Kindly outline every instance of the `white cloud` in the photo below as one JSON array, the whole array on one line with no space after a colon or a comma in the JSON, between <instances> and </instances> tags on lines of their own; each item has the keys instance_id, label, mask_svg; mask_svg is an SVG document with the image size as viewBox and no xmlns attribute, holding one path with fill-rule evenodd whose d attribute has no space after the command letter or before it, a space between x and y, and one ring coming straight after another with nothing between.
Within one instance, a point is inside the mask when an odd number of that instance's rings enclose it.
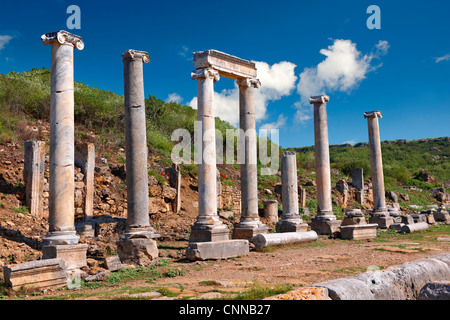
<instances>
[{"instance_id":1,"label":"white cloud","mask_svg":"<svg viewBox=\"0 0 450 320\"><path fill-rule=\"evenodd\" d=\"M269 130L274 129L278 129L286 124L287 117L286 117L282 114L280 114L276 122L266 123L260 126L259 129L264 129Z\"/></svg>"},{"instance_id":2,"label":"white cloud","mask_svg":"<svg viewBox=\"0 0 450 320\"><path fill-rule=\"evenodd\" d=\"M295 88L297 77L294 71L296 65L292 63L284 61L270 65L265 62L261 62L255 61L257 72L257 76L261 83L261 87L254 90L255 108L255 118L257 122L266 119L267 108L269 101L275 101L281 99L282 97L290 95ZM236 82L233 89L225 89L220 92L214 92L214 101L216 116L217 116L235 126L239 124L239 89ZM197 108L197 99L195 96L188 104L195 109Z\"/></svg>"},{"instance_id":3,"label":"white cloud","mask_svg":"<svg viewBox=\"0 0 450 320\"><path fill-rule=\"evenodd\" d=\"M193 58L190 51L188 46L182 46L180 51L178 52L178 56L179 55L187 60L192 60Z\"/></svg>"},{"instance_id":4,"label":"white cloud","mask_svg":"<svg viewBox=\"0 0 450 320\"><path fill-rule=\"evenodd\" d=\"M356 48L356 44L348 40L334 39L332 45L325 49L321 49L320 53L327 57L315 67L307 68L300 74L300 80L297 87L297 91L300 95L300 101L294 104L297 109L296 120L303 123L312 117L312 108L308 101L311 96L334 92L349 92L357 87L366 76L370 72L380 67L381 64L373 67L371 63L373 59L378 59L383 55L387 54L390 44L386 41L380 41L375 46L375 50L369 54L363 55Z\"/></svg>"},{"instance_id":5,"label":"white cloud","mask_svg":"<svg viewBox=\"0 0 450 320\"><path fill-rule=\"evenodd\" d=\"M357 141L353 139L354 140L348 140L343 142L343 144L348 144L352 145L356 144Z\"/></svg>"},{"instance_id":6,"label":"white cloud","mask_svg":"<svg viewBox=\"0 0 450 320\"><path fill-rule=\"evenodd\" d=\"M435 58L435 62L438 63L442 61L450 61L450 53L446 54L444 56Z\"/></svg>"},{"instance_id":7,"label":"white cloud","mask_svg":"<svg viewBox=\"0 0 450 320\"><path fill-rule=\"evenodd\" d=\"M12 41L13 37L8 35L0 35L0 52L10 41L11 39Z\"/></svg>"},{"instance_id":8,"label":"white cloud","mask_svg":"<svg viewBox=\"0 0 450 320\"><path fill-rule=\"evenodd\" d=\"M183 99L179 94L175 93L172 93L168 95L167 99L165 99L165 102L170 103L170 102L181 103L181 102Z\"/></svg>"}]
</instances>

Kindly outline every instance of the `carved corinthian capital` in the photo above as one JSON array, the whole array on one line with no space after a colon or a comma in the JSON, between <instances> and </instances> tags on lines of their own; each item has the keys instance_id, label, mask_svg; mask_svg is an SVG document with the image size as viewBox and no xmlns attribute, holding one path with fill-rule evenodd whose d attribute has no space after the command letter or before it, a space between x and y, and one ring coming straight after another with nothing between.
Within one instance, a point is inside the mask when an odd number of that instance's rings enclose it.
<instances>
[{"instance_id":1,"label":"carved corinthian capital","mask_svg":"<svg viewBox=\"0 0 450 320\"><path fill-rule=\"evenodd\" d=\"M143 51L133 50L132 49L125 51L122 55L122 60L128 59L130 60L137 59L141 59L143 63L148 63L150 60L149 54L147 52Z\"/></svg>"},{"instance_id":2,"label":"carved corinthian capital","mask_svg":"<svg viewBox=\"0 0 450 320\"><path fill-rule=\"evenodd\" d=\"M329 101L329 96L324 95L320 95L318 96L312 96L309 100L310 104L321 104L325 103Z\"/></svg>"},{"instance_id":3,"label":"carved corinthian capital","mask_svg":"<svg viewBox=\"0 0 450 320\"><path fill-rule=\"evenodd\" d=\"M243 79L237 80L237 84L240 86L247 87L252 87L257 89L260 88L261 84L260 80L256 78L245 78Z\"/></svg>"},{"instance_id":4,"label":"carved corinthian capital","mask_svg":"<svg viewBox=\"0 0 450 320\"><path fill-rule=\"evenodd\" d=\"M41 36L41 38L42 42L46 45L53 42L57 42L62 45L71 45L75 48L79 50L83 50L84 48L84 43L81 38L80 36L75 35L63 30L55 32L47 33Z\"/></svg>"},{"instance_id":5,"label":"carved corinthian capital","mask_svg":"<svg viewBox=\"0 0 450 320\"><path fill-rule=\"evenodd\" d=\"M382 114L381 111L371 111L369 112L365 112L364 115L365 118L382 118Z\"/></svg>"},{"instance_id":6,"label":"carved corinthian capital","mask_svg":"<svg viewBox=\"0 0 450 320\"><path fill-rule=\"evenodd\" d=\"M218 81L220 79L219 72L216 70L212 68L201 68L203 69L198 69L192 72L191 74L191 78L194 80L200 78L204 78L209 77L214 79L214 81Z\"/></svg>"}]
</instances>

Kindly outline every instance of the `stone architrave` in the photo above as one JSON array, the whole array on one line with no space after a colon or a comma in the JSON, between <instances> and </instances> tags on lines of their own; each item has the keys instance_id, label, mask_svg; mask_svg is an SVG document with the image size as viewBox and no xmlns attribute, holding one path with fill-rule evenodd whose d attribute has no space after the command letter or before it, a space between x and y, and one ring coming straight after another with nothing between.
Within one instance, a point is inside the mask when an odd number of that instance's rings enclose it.
<instances>
[{"instance_id":1,"label":"stone architrave","mask_svg":"<svg viewBox=\"0 0 450 320\"><path fill-rule=\"evenodd\" d=\"M92 143L83 143L79 144L76 144L75 151L75 165L81 168L82 172L84 176L85 195L84 204L84 215L83 220L87 222L93 219L94 215L93 213L94 197L94 182L95 160L95 145Z\"/></svg>"},{"instance_id":2,"label":"stone architrave","mask_svg":"<svg viewBox=\"0 0 450 320\"><path fill-rule=\"evenodd\" d=\"M50 126L50 147L49 206L49 231L43 240L43 244L64 245L77 244L79 239L76 235L74 223L74 215L75 211L74 204L74 82L73 49L83 50L84 44L80 37L65 31L59 31L45 34L40 38L44 44L50 44L52 49L51 62Z\"/></svg>"},{"instance_id":3,"label":"stone architrave","mask_svg":"<svg viewBox=\"0 0 450 320\"><path fill-rule=\"evenodd\" d=\"M289 232L302 232L307 230L307 224L303 222L299 214L298 197L298 184L297 171L296 156L295 152L288 151L284 153L281 159L281 168L282 190L282 204L283 212L279 221L276 226L276 233Z\"/></svg>"},{"instance_id":4,"label":"stone architrave","mask_svg":"<svg viewBox=\"0 0 450 320\"><path fill-rule=\"evenodd\" d=\"M370 112L365 112L364 115L368 122L369 147L370 151L371 173L373 191L374 207L372 215L369 219L369 223L378 223L379 228L386 229L393 223L393 219L390 217L386 206L385 197L384 177L383 170L382 157L379 126L378 119L383 117L381 111L372 111Z\"/></svg>"},{"instance_id":5,"label":"stone architrave","mask_svg":"<svg viewBox=\"0 0 450 320\"><path fill-rule=\"evenodd\" d=\"M255 123L255 114L254 89L260 87L260 83L258 79L252 78L247 78L237 81L239 88L239 97L240 131L239 141L240 147L243 152L243 158L244 162L240 164L241 198L241 218L239 223L235 225L233 232L233 239L244 239L251 240L256 234L268 232L268 227L260 221L258 212L257 165L257 139Z\"/></svg>"},{"instance_id":6,"label":"stone architrave","mask_svg":"<svg viewBox=\"0 0 450 320\"><path fill-rule=\"evenodd\" d=\"M79 244L75 245L58 245L44 246L42 247L43 259L53 259L60 258L64 260L67 270L70 270L80 268L87 266L87 262L86 257L88 246L87 244Z\"/></svg>"},{"instance_id":7,"label":"stone architrave","mask_svg":"<svg viewBox=\"0 0 450 320\"><path fill-rule=\"evenodd\" d=\"M141 265L151 264L158 256L158 251L155 239L159 236L151 226L149 220L149 203L147 161L148 157L145 106L145 101L143 77L143 63L148 63L150 58L147 52L132 50L127 50L122 56L124 67L124 91L125 113L126 157L127 203L127 224L126 229L117 243L117 251L122 262L129 262Z\"/></svg>"},{"instance_id":8,"label":"stone architrave","mask_svg":"<svg viewBox=\"0 0 450 320\"><path fill-rule=\"evenodd\" d=\"M327 104L329 97L325 95L311 97L309 101L314 105L315 161L316 177L317 193L318 211L311 224L311 229L315 231L320 235L327 235L336 236L339 231L340 222L333 213L332 209L331 186L329 147L327 116Z\"/></svg>"},{"instance_id":9,"label":"stone architrave","mask_svg":"<svg viewBox=\"0 0 450 320\"><path fill-rule=\"evenodd\" d=\"M247 78L252 79L256 77L256 68L254 63L214 50L208 50L194 53L194 65L196 70L191 74L191 78L197 81L198 92L197 96L198 108L197 106L198 120L201 127L196 138L199 143L197 151L198 171L198 184L199 208L197 220L192 227L188 247L186 251L187 257L192 260L221 259L234 257L248 254L249 241L245 239L228 240L229 230L219 219L217 211L217 181L216 176L217 172L216 161L214 93L214 82L219 80L223 76L241 81ZM252 101L245 100L250 105Z\"/></svg>"},{"instance_id":10,"label":"stone architrave","mask_svg":"<svg viewBox=\"0 0 450 320\"><path fill-rule=\"evenodd\" d=\"M42 141L24 141L24 167L23 176L25 183L25 194L26 204L29 209L31 216L36 217L43 217L43 194L44 182L45 160L45 149L44 151L45 143Z\"/></svg>"}]
</instances>

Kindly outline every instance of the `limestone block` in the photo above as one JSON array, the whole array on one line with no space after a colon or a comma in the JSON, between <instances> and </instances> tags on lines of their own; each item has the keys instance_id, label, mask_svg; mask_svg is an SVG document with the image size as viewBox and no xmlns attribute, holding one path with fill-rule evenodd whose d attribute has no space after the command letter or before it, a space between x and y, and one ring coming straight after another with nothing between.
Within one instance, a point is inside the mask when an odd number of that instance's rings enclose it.
<instances>
[{"instance_id":1,"label":"limestone block","mask_svg":"<svg viewBox=\"0 0 450 320\"><path fill-rule=\"evenodd\" d=\"M226 259L236 257L245 256L249 254L249 241L244 239L240 239L236 240L231 240L208 242L194 242L190 243L186 250L186 257L190 260L207 260L211 259L215 260L222 259Z\"/></svg>"},{"instance_id":2,"label":"limestone block","mask_svg":"<svg viewBox=\"0 0 450 320\"><path fill-rule=\"evenodd\" d=\"M50 245L42 247L43 259L51 259L60 258L64 260L67 269L69 270L77 268L81 268L87 266L86 257L88 246L87 244L78 244L76 245Z\"/></svg>"},{"instance_id":3,"label":"limestone block","mask_svg":"<svg viewBox=\"0 0 450 320\"><path fill-rule=\"evenodd\" d=\"M358 225L350 225L342 226L340 227L341 239L350 240L358 240L371 239L376 238L377 234L377 229L378 225L376 224L360 224Z\"/></svg>"},{"instance_id":4,"label":"limestone block","mask_svg":"<svg viewBox=\"0 0 450 320\"><path fill-rule=\"evenodd\" d=\"M111 257L106 257L104 262L105 264L106 269L107 269L110 271L115 271L119 270L122 266L119 256L109 256Z\"/></svg>"},{"instance_id":5,"label":"limestone block","mask_svg":"<svg viewBox=\"0 0 450 320\"><path fill-rule=\"evenodd\" d=\"M429 282L422 287L419 293L418 301L419 300L450 300L450 281L432 281L434 282Z\"/></svg>"},{"instance_id":6,"label":"limestone block","mask_svg":"<svg viewBox=\"0 0 450 320\"><path fill-rule=\"evenodd\" d=\"M45 260L38 260L24 263L17 265L4 266L3 269L4 273L5 283L14 290L18 290L23 286L43 289L56 288L64 286L67 284L67 275L64 259L47 259Z\"/></svg>"},{"instance_id":7,"label":"limestone block","mask_svg":"<svg viewBox=\"0 0 450 320\"><path fill-rule=\"evenodd\" d=\"M289 232L281 233L261 234L255 235L250 241L256 246L254 247L259 248L269 246L285 244L290 243L295 243L313 241L317 240L318 236L315 231L309 231L307 232Z\"/></svg>"},{"instance_id":8,"label":"limestone block","mask_svg":"<svg viewBox=\"0 0 450 320\"><path fill-rule=\"evenodd\" d=\"M117 241L117 251L121 262L135 264L143 266L147 266L155 263L155 261L158 257L158 250L156 242L152 239L142 238L133 238L131 239L126 239Z\"/></svg>"},{"instance_id":9,"label":"limestone block","mask_svg":"<svg viewBox=\"0 0 450 320\"><path fill-rule=\"evenodd\" d=\"M329 236L335 237L339 236L340 231L339 227L341 226L341 221L339 220L326 220L314 218L311 224L311 230L313 230L317 232L317 234L322 235L331 235Z\"/></svg>"},{"instance_id":10,"label":"limestone block","mask_svg":"<svg viewBox=\"0 0 450 320\"><path fill-rule=\"evenodd\" d=\"M374 216L369 217L369 223L374 223L378 224L378 228L383 229L387 229L391 226L390 225L394 223L393 218L394 217L378 215L374 215Z\"/></svg>"}]
</instances>

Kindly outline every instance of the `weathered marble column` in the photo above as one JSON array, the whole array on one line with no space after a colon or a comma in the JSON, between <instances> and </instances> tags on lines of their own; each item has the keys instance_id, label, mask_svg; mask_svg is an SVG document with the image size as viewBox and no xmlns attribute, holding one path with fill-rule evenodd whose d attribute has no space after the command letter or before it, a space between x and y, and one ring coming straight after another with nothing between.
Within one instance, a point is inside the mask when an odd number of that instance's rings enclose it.
<instances>
[{"instance_id":1,"label":"weathered marble column","mask_svg":"<svg viewBox=\"0 0 450 320\"><path fill-rule=\"evenodd\" d=\"M384 177L383 170L380 136L378 118L382 118L382 113L379 111L373 111L369 112L365 112L363 117L367 118L368 124L369 146L370 151L371 173L373 192L374 204L374 208L372 213L372 217L369 218L369 222L378 223L379 228L389 228L390 224L392 224L392 217L389 217L389 213L386 206L385 199Z\"/></svg>"},{"instance_id":2,"label":"weathered marble column","mask_svg":"<svg viewBox=\"0 0 450 320\"><path fill-rule=\"evenodd\" d=\"M216 176L217 172L216 163L215 134L214 88L214 82L220 79L218 72L211 68L197 69L190 77L197 80L198 84L198 120L201 124L201 130L197 133L201 136L197 140L201 142L199 147L198 182L198 217L192 228L189 242L202 242L228 240L229 231L226 225L221 222L217 213L217 184Z\"/></svg>"},{"instance_id":3,"label":"weathered marble column","mask_svg":"<svg viewBox=\"0 0 450 320\"><path fill-rule=\"evenodd\" d=\"M143 77L143 63L148 63L150 59L147 52L132 50L127 50L122 56L124 67L124 89L125 111L126 157L127 197L127 226L118 243L118 253L121 261L129 261L145 266L158 257L158 250L154 239L159 236L150 225L148 207L149 203L148 196L148 178L147 161L148 157L145 109L145 101Z\"/></svg>"},{"instance_id":4,"label":"weathered marble column","mask_svg":"<svg viewBox=\"0 0 450 320\"><path fill-rule=\"evenodd\" d=\"M85 47L81 37L63 31L44 34L41 38L44 44L50 44L52 49L51 64L51 85L50 108L50 145L49 210L49 232L43 240L43 244L62 245L78 244L79 238L76 234L74 224L74 83L73 48L81 50Z\"/></svg>"},{"instance_id":5,"label":"weathered marble column","mask_svg":"<svg viewBox=\"0 0 450 320\"><path fill-rule=\"evenodd\" d=\"M236 81L239 87L239 103L240 125L241 132L239 139L239 144L243 154L243 163L240 164L241 196L241 215L240 222L235 225L233 232L233 238L238 239L246 239L251 240L257 233L267 233L268 227L261 223L258 212L257 165L257 140L255 119L254 88L259 88L260 84L259 80L255 78L247 78Z\"/></svg>"},{"instance_id":6,"label":"weathered marble column","mask_svg":"<svg viewBox=\"0 0 450 320\"><path fill-rule=\"evenodd\" d=\"M340 221L337 221L332 209L331 186L330 165L328 132L327 115L327 107L326 103L329 101L329 97L325 95L318 96L314 96L310 98L310 103L314 105L314 122L315 144L315 162L316 176L317 194L318 210L317 215L311 225L311 228L319 234L324 234L333 235L339 232Z\"/></svg>"},{"instance_id":7,"label":"weathered marble column","mask_svg":"<svg viewBox=\"0 0 450 320\"><path fill-rule=\"evenodd\" d=\"M276 233L285 232L301 232L306 231L307 225L300 217L299 213L298 198L298 182L297 171L296 156L295 152L288 152L290 151L284 153L281 159L282 199L282 204L283 212L280 220L276 226Z\"/></svg>"},{"instance_id":8,"label":"weathered marble column","mask_svg":"<svg viewBox=\"0 0 450 320\"><path fill-rule=\"evenodd\" d=\"M357 191L357 199L358 203L362 204L366 203L364 201L364 182L363 169L361 168L353 168L352 171L352 185Z\"/></svg>"},{"instance_id":9,"label":"weathered marble column","mask_svg":"<svg viewBox=\"0 0 450 320\"><path fill-rule=\"evenodd\" d=\"M24 141L24 167L23 176L25 183L25 194L26 204L29 209L31 216L41 218L43 215L43 194L44 182L45 160L45 142L41 141Z\"/></svg>"}]
</instances>

